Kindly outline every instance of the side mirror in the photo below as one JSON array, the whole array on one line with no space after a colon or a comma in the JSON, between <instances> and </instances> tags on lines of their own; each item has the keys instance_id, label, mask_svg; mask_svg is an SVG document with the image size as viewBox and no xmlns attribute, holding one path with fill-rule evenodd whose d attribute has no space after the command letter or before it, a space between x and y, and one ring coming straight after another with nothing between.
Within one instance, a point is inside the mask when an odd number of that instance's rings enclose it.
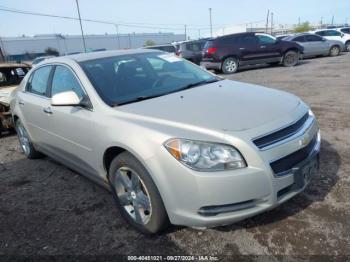
<instances>
[{"instance_id":1,"label":"side mirror","mask_svg":"<svg viewBox=\"0 0 350 262\"><path fill-rule=\"evenodd\" d=\"M68 91L60 93L54 95L51 99L51 105L54 106L76 106L80 105L80 100L78 96L75 92L71 91Z\"/></svg>"},{"instance_id":2,"label":"side mirror","mask_svg":"<svg viewBox=\"0 0 350 262\"><path fill-rule=\"evenodd\" d=\"M345 35L344 33L341 33L341 34L342 39Z\"/></svg>"}]
</instances>

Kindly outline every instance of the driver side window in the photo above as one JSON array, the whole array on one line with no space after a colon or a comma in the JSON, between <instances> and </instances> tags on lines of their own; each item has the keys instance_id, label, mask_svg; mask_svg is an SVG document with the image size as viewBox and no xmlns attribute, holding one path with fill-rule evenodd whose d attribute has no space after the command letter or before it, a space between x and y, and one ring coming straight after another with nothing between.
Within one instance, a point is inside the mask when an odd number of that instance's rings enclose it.
<instances>
[{"instance_id":1,"label":"driver side window","mask_svg":"<svg viewBox=\"0 0 350 262\"><path fill-rule=\"evenodd\" d=\"M52 96L59 93L69 91L74 91L78 96L81 100L84 96L84 92L80 84L71 70L67 67L58 65L55 69L52 81L52 85L51 96Z\"/></svg>"},{"instance_id":2,"label":"driver side window","mask_svg":"<svg viewBox=\"0 0 350 262\"><path fill-rule=\"evenodd\" d=\"M274 44L276 42L274 38L273 40L273 38L266 35L256 35L256 36L258 40L259 44Z\"/></svg>"}]
</instances>

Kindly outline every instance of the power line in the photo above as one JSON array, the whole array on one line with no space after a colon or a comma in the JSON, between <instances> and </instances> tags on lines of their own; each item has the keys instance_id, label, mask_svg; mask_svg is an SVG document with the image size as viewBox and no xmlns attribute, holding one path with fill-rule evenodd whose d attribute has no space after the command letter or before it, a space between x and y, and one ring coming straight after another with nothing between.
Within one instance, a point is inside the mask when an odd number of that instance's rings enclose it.
<instances>
[{"instance_id":1,"label":"power line","mask_svg":"<svg viewBox=\"0 0 350 262\"><path fill-rule=\"evenodd\" d=\"M158 29L169 30L177 30L182 31L183 29L183 25L182 25L178 27L172 27L152 26L148 26L144 23L142 24L134 23L114 22L101 20L82 18L81 21L99 23L103 24L116 25L127 27L136 28L140 28L155 29L160 30ZM16 13L30 15L48 17L65 19L79 21L79 18L68 16L57 15L30 11L16 9L4 7L1 7L0 10L2 11ZM186 29L191 30L196 30L200 29L204 30L208 29L209 31L210 27L206 27L198 28L200 27L195 27L195 24L190 27ZM219 26L217 24L215 28L222 28Z\"/></svg>"}]
</instances>

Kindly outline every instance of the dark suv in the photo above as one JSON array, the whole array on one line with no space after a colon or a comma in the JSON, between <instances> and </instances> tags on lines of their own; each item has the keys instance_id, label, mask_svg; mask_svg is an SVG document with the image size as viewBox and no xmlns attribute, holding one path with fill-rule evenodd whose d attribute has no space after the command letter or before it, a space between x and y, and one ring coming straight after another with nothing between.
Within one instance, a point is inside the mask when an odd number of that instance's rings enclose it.
<instances>
[{"instance_id":1,"label":"dark suv","mask_svg":"<svg viewBox=\"0 0 350 262\"><path fill-rule=\"evenodd\" d=\"M262 33L239 33L215 38L206 42L203 52L203 56L201 66L210 69L221 71L226 74L235 73L240 66L244 65L267 64L282 64L285 66L293 66L298 63L300 55L303 51L303 47L296 43L276 39L276 38L270 35Z\"/></svg>"},{"instance_id":2,"label":"dark suv","mask_svg":"<svg viewBox=\"0 0 350 262\"><path fill-rule=\"evenodd\" d=\"M205 44L209 39L210 38L207 38L203 39L189 41L186 41L179 44L179 46L178 50L176 54L180 57L181 57L198 65L199 65L202 59L202 52L204 48Z\"/></svg>"}]
</instances>

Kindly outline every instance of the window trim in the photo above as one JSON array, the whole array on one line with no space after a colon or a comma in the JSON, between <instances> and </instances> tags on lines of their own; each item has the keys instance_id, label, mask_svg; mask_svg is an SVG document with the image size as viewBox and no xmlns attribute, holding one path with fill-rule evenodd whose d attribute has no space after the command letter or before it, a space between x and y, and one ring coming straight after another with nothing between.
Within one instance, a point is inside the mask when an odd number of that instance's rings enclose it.
<instances>
[{"instance_id":1,"label":"window trim","mask_svg":"<svg viewBox=\"0 0 350 262\"><path fill-rule=\"evenodd\" d=\"M44 65L43 65L34 69L30 74L28 78L28 80L25 86L24 91L24 92L28 94L35 95L35 96L47 99L51 99L50 98L48 95L48 91L50 87L50 83L51 77L53 70L53 66L50 64L46 64ZM41 69L45 67L51 67L51 68L48 79L47 81L45 94L41 94L32 92L28 89L29 85L30 85L36 71L40 70Z\"/></svg>"},{"instance_id":2,"label":"window trim","mask_svg":"<svg viewBox=\"0 0 350 262\"><path fill-rule=\"evenodd\" d=\"M93 105L89 96L87 92L80 79L72 67L68 65L69 64L54 62L56 63L51 63L49 64L53 66L52 74L50 78L49 79L50 83L48 92L49 96L49 97L47 98L52 99L52 84L55 71L57 66L62 66L67 68L75 77L84 94L85 97L82 99L86 99L89 105L88 107L81 107L80 105L80 108L86 109L92 111L93 111Z\"/></svg>"}]
</instances>

